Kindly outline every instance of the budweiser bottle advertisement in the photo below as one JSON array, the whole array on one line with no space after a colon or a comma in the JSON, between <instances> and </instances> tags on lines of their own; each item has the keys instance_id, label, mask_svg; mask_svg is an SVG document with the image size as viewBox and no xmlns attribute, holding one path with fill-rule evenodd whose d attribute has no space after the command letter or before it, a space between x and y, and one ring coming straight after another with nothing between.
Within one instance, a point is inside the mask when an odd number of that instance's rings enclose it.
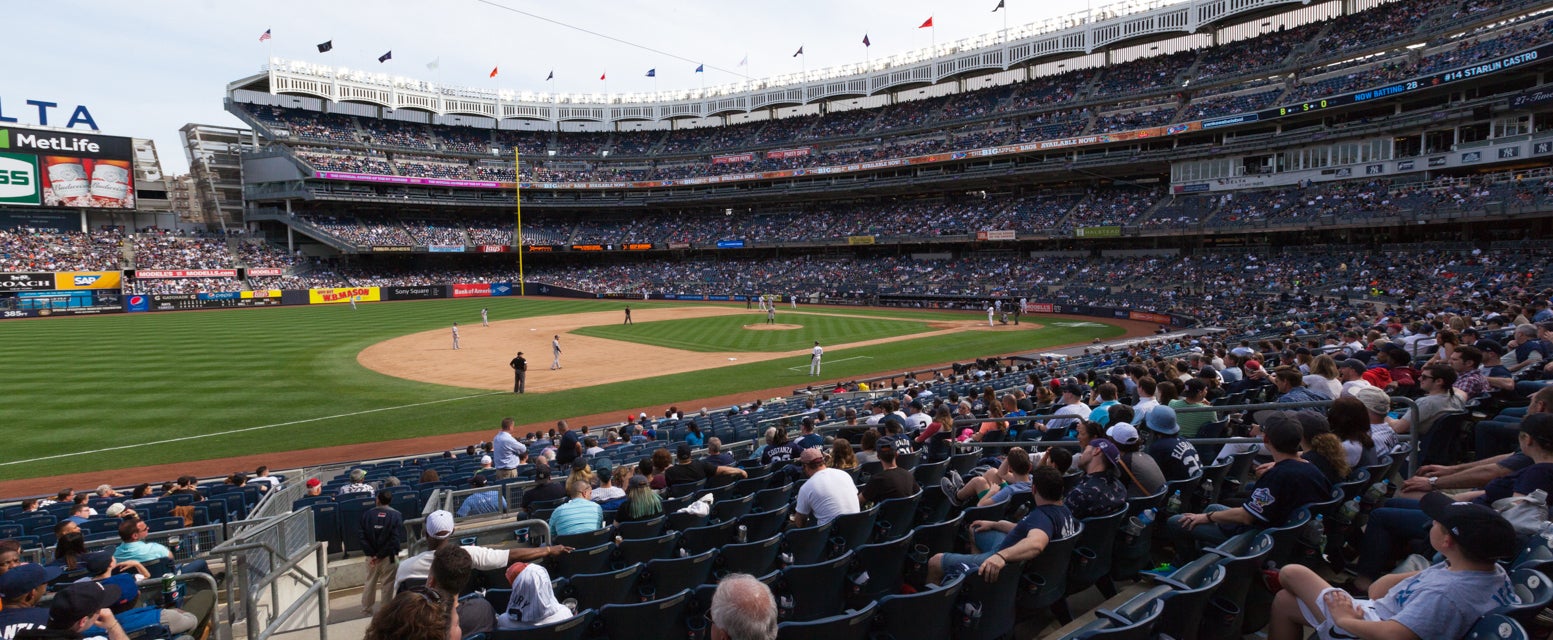
<instances>
[{"instance_id":1,"label":"budweiser bottle advertisement","mask_svg":"<svg viewBox=\"0 0 1553 640\"><path fill-rule=\"evenodd\" d=\"M83 159L78 158L54 156L43 156L42 159L48 179L48 189L45 195L45 204L59 206L94 206L91 196L91 189Z\"/></svg>"},{"instance_id":2,"label":"budweiser bottle advertisement","mask_svg":"<svg viewBox=\"0 0 1553 640\"><path fill-rule=\"evenodd\" d=\"M131 181L130 175L131 167L129 162L116 160L99 160L94 163L90 187L90 194L95 203L89 206L109 208L127 207L132 206L130 189Z\"/></svg>"}]
</instances>

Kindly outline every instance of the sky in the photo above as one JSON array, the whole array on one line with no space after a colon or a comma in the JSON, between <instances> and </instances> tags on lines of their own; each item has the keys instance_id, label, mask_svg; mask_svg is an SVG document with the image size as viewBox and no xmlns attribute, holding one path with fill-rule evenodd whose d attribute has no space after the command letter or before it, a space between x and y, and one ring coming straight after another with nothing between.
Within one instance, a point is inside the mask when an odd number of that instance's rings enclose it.
<instances>
[{"instance_id":1,"label":"sky","mask_svg":"<svg viewBox=\"0 0 1553 640\"><path fill-rule=\"evenodd\" d=\"M1005 13L992 11L998 0L792 0L780 3L745 0L573 0L566 2L527 0L337 0L242 2L227 0L148 0L130 3L95 0L53 0L49 2L8 3L4 50L8 71L0 82L0 116L19 119L18 126L42 124L32 100L58 103L48 114L48 125L63 126L78 105L86 107L103 134L154 139L164 171L174 175L188 171L177 130L187 123L239 125L221 106L228 83L256 74L271 56L397 74L455 85L524 91L604 92L599 76L608 73L607 90L615 93L698 88L738 80L739 62L748 55L748 74L761 77L859 62L1002 30ZM1005 0L1009 27L1088 10L1086 0ZM624 44L507 10L515 9L631 43ZM333 51L320 55L315 46L332 40ZM693 72L697 62L706 64L705 77ZM390 50L393 59L381 64L376 58ZM258 41L267 28L273 36L267 43ZM544 81L550 70L557 76L553 86ZM934 29L917 28L932 16ZM792 57L801 45L805 57ZM438 59L437 71L425 66ZM656 79L644 75L655 67Z\"/></svg>"}]
</instances>

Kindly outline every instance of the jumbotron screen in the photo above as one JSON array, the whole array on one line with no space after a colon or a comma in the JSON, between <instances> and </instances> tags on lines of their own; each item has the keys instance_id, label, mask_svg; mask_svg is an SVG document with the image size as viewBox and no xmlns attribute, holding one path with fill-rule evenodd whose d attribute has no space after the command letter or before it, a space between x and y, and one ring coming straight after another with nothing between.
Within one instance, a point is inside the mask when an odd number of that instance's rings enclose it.
<instances>
[{"instance_id":1,"label":"jumbotron screen","mask_svg":"<svg viewBox=\"0 0 1553 640\"><path fill-rule=\"evenodd\" d=\"M0 126L0 204L63 207L134 209L135 202L132 142L130 138Z\"/></svg>"}]
</instances>

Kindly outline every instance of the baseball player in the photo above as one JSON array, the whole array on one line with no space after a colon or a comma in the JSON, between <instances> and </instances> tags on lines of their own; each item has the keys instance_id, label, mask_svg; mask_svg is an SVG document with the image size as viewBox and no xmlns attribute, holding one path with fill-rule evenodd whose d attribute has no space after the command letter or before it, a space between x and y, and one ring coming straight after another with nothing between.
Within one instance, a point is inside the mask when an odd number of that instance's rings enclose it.
<instances>
[{"instance_id":1,"label":"baseball player","mask_svg":"<svg viewBox=\"0 0 1553 640\"><path fill-rule=\"evenodd\" d=\"M815 341L812 351L810 367L810 376L820 376L823 349L818 341Z\"/></svg>"},{"instance_id":2,"label":"baseball player","mask_svg":"<svg viewBox=\"0 0 1553 640\"><path fill-rule=\"evenodd\" d=\"M527 361L523 356L523 352L519 351L514 359L510 360L510 365L514 371L514 393L519 394L524 393L526 378Z\"/></svg>"},{"instance_id":3,"label":"baseball player","mask_svg":"<svg viewBox=\"0 0 1553 640\"><path fill-rule=\"evenodd\" d=\"M989 327L995 327L995 307L990 303L986 308L987 318Z\"/></svg>"},{"instance_id":4,"label":"baseball player","mask_svg":"<svg viewBox=\"0 0 1553 640\"><path fill-rule=\"evenodd\" d=\"M488 311L486 308L482 308L480 314L481 312L482 325L485 327L489 327L488 316Z\"/></svg>"},{"instance_id":5,"label":"baseball player","mask_svg":"<svg viewBox=\"0 0 1553 640\"><path fill-rule=\"evenodd\" d=\"M797 309L797 299L796 295L790 294L789 296L791 308L793 309Z\"/></svg>"},{"instance_id":6,"label":"baseball player","mask_svg":"<svg viewBox=\"0 0 1553 640\"><path fill-rule=\"evenodd\" d=\"M562 351L558 335L554 335L552 342L553 361L550 369L553 370L561 369L560 359Z\"/></svg>"},{"instance_id":7,"label":"baseball player","mask_svg":"<svg viewBox=\"0 0 1553 640\"><path fill-rule=\"evenodd\" d=\"M350 304L353 311L357 309L357 304L356 304L358 296L354 295L350 297Z\"/></svg>"},{"instance_id":8,"label":"baseball player","mask_svg":"<svg viewBox=\"0 0 1553 640\"><path fill-rule=\"evenodd\" d=\"M451 327L453 350L460 350L459 333L458 324L455 322Z\"/></svg>"},{"instance_id":9,"label":"baseball player","mask_svg":"<svg viewBox=\"0 0 1553 640\"><path fill-rule=\"evenodd\" d=\"M774 305L772 305L767 307L766 312L766 324L775 324L775 316Z\"/></svg>"},{"instance_id":10,"label":"baseball player","mask_svg":"<svg viewBox=\"0 0 1553 640\"><path fill-rule=\"evenodd\" d=\"M626 306L624 309L624 320L623 324L629 325L633 324L630 307Z\"/></svg>"}]
</instances>

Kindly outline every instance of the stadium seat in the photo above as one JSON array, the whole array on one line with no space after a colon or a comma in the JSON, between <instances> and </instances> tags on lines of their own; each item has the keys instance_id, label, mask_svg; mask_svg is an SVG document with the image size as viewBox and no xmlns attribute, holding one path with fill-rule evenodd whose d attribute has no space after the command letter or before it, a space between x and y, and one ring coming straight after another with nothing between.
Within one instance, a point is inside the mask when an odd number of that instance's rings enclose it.
<instances>
[{"instance_id":1,"label":"stadium seat","mask_svg":"<svg viewBox=\"0 0 1553 640\"><path fill-rule=\"evenodd\" d=\"M593 636L598 637L630 638L634 640L684 640L688 637L686 614L693 593L689 589L654 600L634 604L606 605L600 609Z\"/></svg>"},{"instance_id":2,"label":"stadium seat","mask_svg":"<svg viewBox=\"0 0 1553 640\"><path fill-rule=\"evenodd\" d=\"M791 502L796 490L795 484L790 483L780 486L762 490L754 494L754 502L752 506L752 511L758 512L778 509L786 506Z\"/></svg>"},{"instance_id":3,"label":"stadium seat","mask_svg":"<svg viewBox=\"0 0 1553 640\"><path fill-rule=\"evenodd\" d=\"M613 537L613 531L607 527L588 532L552 537L551 544L571 547L578 549L595 547L610 541Z\"/></svg>"},{"instance_id":4,"label":"stadium seat","mask_svg":"<svg viewBox=\"0 0 1553 640\"><path fill-rule=\"evenodd\" d=\"M1500 606L1491 613L1502 615L1513 619L1527 627L1535 627L1540 614L1553 600L1553 585L1545 574L1532 569L1516 569L1511 574L1511 583L1520 601L1520 604Z\"/></svg>"},{"instance_id":5,"label":"stadium seat","mask_svg":"<svg viewBox=\"0 0 1553 640\"><path fill-rule=\"evenodd\" d=\"M734 542L739 521L733 520L716 524L687 529L681 532L680 547L690 554L697 554L709 550L721 547Z\"/></svg>"},{"instance_id":6,"label":"stadium seat","mask_svg":"<svg viewBox=\"0 0 1553 640\"><path fill-rule=\"evenodd\" d=\"M775 510L756 512L747 514L737 520L739 526L746 529L746 540L762 540L778 534L786 527L789 515L788 507L784 506Z\"/></svg>"},{"instance_id":7,"label":"stadium seat","mask_svg":"<svg viewBox=\"0 0 1553 640\"><path fill-rule=\"evenodd\" d=\"M854 607L859 607L885 596L899 592L903 581L913 541L910 531L897 539L858 547L855 553L861 584L854 581L848 604Z\"/></svg>"},{"instance_id":8,"label":"stadium seat","mask_svg":"<svg viewBox=\"0 0 1553 640\"><path fill-rule=\"evenodd\" d=\"M602 573L609 570L615 546L611 541L589 548L576 548L571 552L556 555L545 559L544 562L552 578L568 577L573 575Z\"/></svg>"},{"instance_id":9,"label":"stadium seat","mask_svg":"<svg viewBox=\"0 0 1553 640\"><path fill-rule=\"evenodd\" d=\"M627 604L641 601L637 583L643 568L640 564L627 566L618 570L596 574L576 574L564 579L556 580L556 594L559 599L573 598L577 600L579 609L597 609L608 604Z\"/></svg>"},{"instance_id":10,"label":"stadium seat","mask_svg":"<svg viewBox=\"0 0 1553 640\"><path fill-rule=\"evenodd\" d=\"M731 573L744 573L756 576L765 575L775 568L778 557L782 550L783 536L773 535L766 539L740 544L731 544L720 548L715 572L718 577Z\"/></svg>"},{"instance_id":11,"label":"stadium seat","mask_svg":"<svg viewBox=\"0 0 1553 640\"><path fill-rule=\"evenodd\" d=\"M978 572L968 572L965 577L964 589L961 598L981 610L979 621L973 628L963 630L958 637L963 640L991 640L1011 635L1016 621L1015 607L1016 593L1020 588L1027 561L1006 562L994 583L986 583ZM1045 555L1051 551L1051 545L1041 555Z\"/></svg>"},{"instance_id":12,"label":"stadium seat","mask_svg":"<svg viewBox=\"0 0 1553 640\"><path fill-rule=\"evenodd\" d=\"M1096 585L1103 578L1108 578L1113 557L1111 553L1117 532L1128 510L1124 508L1110 514L1082 519L1083 529L1076 542L1071 563L1069 563L1066 590L1068 595L1076 594ZM1054 609L1059 621L1066 625L1072 618L1065 598L1056 604Z\"/></svg>"},{"instance_id":13,"label":"stadium seat","mask_svg":"<svg viewBox=\"0 0 1553 640\"><path fill-rule=\"evenodd\" d=\"M875 530L874 539L882 541L896 538L910 530L915 522L917 505L925 490L918 489L916 493L910 496L885 500L878 504L878 511L874 525Z\"/></svg>"},{"instance_id":14,"label":"stadium seat","mask_svg":"<svg viewBox=\"0 0 1553 640\"><path fill-rule=\"evenodd\" d=\"M1473 626L1462 640L1527 640L1531 637L1520 623L1513 619L1502 615L1490 614L1479 619Z\"/></svg>"},{"instance_id":15,"label":"stadium seat","mask_svg":"<svg viewBox=\"0 0 1553 640\"><path fill-rule=\"evenodd\" d=\"M833 539L839 539L846 549L856 549L870 540L874 532L874 524L880 508L876 505L857 513L841 515L833 519L831 523L831 535Z\"/></svg>"},{"instance_id":16,"label":"stadium seat","mask_svg":"<svg viewBox=\"0 0 1553 640\"><path fill-rule=\"evenodd\" d=\"M907 640L913 638L949 638L957 599L965 580L964 574L945 579L941 586L933 585L917 593L885 596L878 601L877 625L880 630L879 640Z\"/></svg>"},{"instance_id":17,"label":"stadium seat","mask_svg":"<svg viewBox=\"0 0 1553 640\"><path fill-rule=\"evenodd\" d=\"M559 622L521 630L509 630L497 629L481 634L465 636L465 640L479 640L479 636L484 636L486 640L582 640L588 637L598 615L596 611L591 609L585 609L577 612L575 616ZM505 607L507 603L503 602L500 606ZM498 607L497 612L504 610Z\"/></svg>"},{"instance_id":18,"label":"stadium seat","mask_svg":"<svg viewBox=\"0 0 1553 640\"><path fill-rule=\"evenodd\" d=\"M718 499L714 504L711 516L713 520L719 521L737 519L749 512L753 502L753 495L745 495L735 498Z\"/></svg>"},{"instance_id":19,"label":"stadium seat","mask_svg":"<svg viewBox=\"0 0 1553 640\"><path fill-rule=\"evenodd\" d=\"M1209 601L1224 581L1226 570L1215 555L1206 554L1167 576L1156 576L1156 582L1172 590L1164 596L1165 609L1156 625L1156 631L1177 638L1184 638L1197 633Z\"/></svg>"},{"instance_id":20,"label":"stadium seat","mask_svg":"<svg viewBox=\"0 0 1553 640\"><path fill-rule=\"evenodd\" d=\"M338 553L344 551L342 532L339 520L339 505L330 500L313 502L308 508L313 512L313 522L316 541L327 543L328 553Z\"/></svg>"},{"instance_id":21,"label":"stadium seat","mask_svg":"<svg viewBox=\"0 0 1553 640\"><path fill-rule=\"evenodd\" d=\"M1100 580L1098 584L1102 594L1109 598L1116 594L1115 582L1133 579L1139 571L1149 568L1152 537L1153 531L1161 526L1162 519L1156 510L1155 520L1146 528L1135 535L1127 532L1131 519L1149 509L1160 509L1164 504L1166 497L1163 488L1153 495L1133 497L1127 500L1127 512L1121 523L1112 548L1112 566L1108 577Z\"/></svg>"},{"instance_id":22,"label":"stadium seat","mask_svg":"<svg viewBox=\"0 0 1553 640\"><path fill-rule=\"evenodd\" d=\"M1274 544L1273 537L1265 532L1253 530L1239 534L1215 547L1204 549L1205 553L1219 558L1218 563L1225 568L1225 578L1204 611L1199 636L1206 639L1223 640L1240 637L1241 622L1248 592L1253 589L1260 589L1259 571L1272 551Z\"/></svg>"},{"instance_id":23,"label":"stadium seat","mask_svg":"<svg viewBox=\"0 0 1553 640\"><path fill-rule=\"evenodd\" d=\"M339 520L345 553L359 552L362 548L361 529L360 523L362 514L374 506L375 500L371 497L337 499L336 503L339 507Z\"/></svg>"},{"instance_id":24,"label":"stadium seat","mask_svg":"<svg viewBox=\"0 0 1553 640\"><path fill-rule=\"evenodd\" d=\"M834 616L810 621L798 621L780 622L778 630L777 640L868 640L870 627L874 619L878 603L870 601L865 607Z\"/></svg>"},{"instance_id":25,"label":"stadium seat","mask_svg":"<svg viewBox=\"0 0 1553 640\"><path fill-rule=\"evenodd\" d=\"M666 511L667 514L664 526L667 529L681 532L706 525L709 519L709 515L700 515L688 512L670 512Z\"/></svg>"},{"instance_id":26,"label":"stadium seat","mask_svg":"<svg viewBox=\"0 0 1553 640\"><path fill-rule=\"evenodd\" d=\"M918 464L912 471L914 478L919 486L929 488L938 486L940 480L945 476L950 461L946 459L935 462Z\"/></svg>"},{"instance_id":27,"label":"stadium seat","mask_svg":"<svg viewBox=\"0 0 1553 640\"><path fill-rule=\"evenodd\" d=\"M713 549L697 555L680 558L653 560L646 563L642 580L651 586L653 594L676 593L688 589L692 590L702 584L710 582L716 559L719 550Z\"/></svg>"},{"instance_id":28,"label":"stadium seat","mask_svg":"<svg viewBox=\"0 0 1553 640\"><path fill-rule=\"evenodd\" d=\"M666 559L674 556L680 536L678 532L671 532L654 538L625 539L618 543L615 556L613 562L616 567L623 567L633 564L642 563L657 559Z\"/></svg>"},{"instance_id":29,"label":"stadium seat","mask_svg":"<svg viewBox=\"0 0 1553 640\"><path fill-rule=\"evenodd\" d=\"M1064 636L1061 640L1146 640L1151 637L1151 632L1164 608L1164 603L1156 597L1136 606L1136 611L1131 616L1125 616L1113 611L1102 609L1096 611L1097 616L1095 620ZM1138 597L1151 595L1147 593Z\"/></svg>"},{"instance_id":30,"label":"stadium seat","mask_svg":"<svg viewBox=\"0 0 1553 640\"><path fill-rule=\"evenodd\" d=\"M645 520L621 522L615 525L615 532L617 536L627 540L657 537L662 534L667 519L665 515Z\"/></svg>"},{"instance_id":31,"label":"stadium seat","mask_svg":"<svg viewBox=\"0 0 1553 640\"><path fill-rule=\"evenodd\" d=\"M812 564L790 566L782 570L779 606L783 611L783 620L804 621L816 620L841 613L846 592L848 570L854 558L853 553L849 551L838 557Z\"/></svg>"},{"instance_id":32,"label":"stadium seat","mask_svg":"<svg viewBox=\"0 0 1553 640\"><path fill-rule=\"evenodd\" d=\"M956 552L961 548L957 546L959 531L963 521L963 514L959 514L951 518L940 522L920 525L913 529L913 538L914 546L921 546L926 548L930 555L939 553Z\"/></svg>"},{"instance_id":33,"label":"stadium seat","mask_svg":"<svg viewBox=\"0 0 1553 640\"><path fill-rule=\"evenodd\" d=\"M699 495L702 491L706 483L705 479L687 483L681 483L670 486L666 493L666 497L682 497L686 496Z\"/></svg>"},{"instance_id":34,"label":"stadium seat","mask_svg":"<svg viewBox=\"0 0 1553 640\"><path fill-rule=\"evenodd\" d=\"M1037 557L1025 563L1015 604L1022 617L1049 610L1066 597L1067 576L1077 540L1083 533L1083 523L1080 522L1079 530L1070 536L1051 541Z\"/></svg>"},{"instance_id":35,"label":"stadium seat","mask_svg":"<svg viewBox=\"0 0 1553 640\"><path fill-rule=\"evenodd\" d=\"M782 533L782 552L790 557L789 564L811 564L816 563L826 556L826 552L829 547L831 522L802 528L789 528Z\"/></svg>"}]
</instances>

